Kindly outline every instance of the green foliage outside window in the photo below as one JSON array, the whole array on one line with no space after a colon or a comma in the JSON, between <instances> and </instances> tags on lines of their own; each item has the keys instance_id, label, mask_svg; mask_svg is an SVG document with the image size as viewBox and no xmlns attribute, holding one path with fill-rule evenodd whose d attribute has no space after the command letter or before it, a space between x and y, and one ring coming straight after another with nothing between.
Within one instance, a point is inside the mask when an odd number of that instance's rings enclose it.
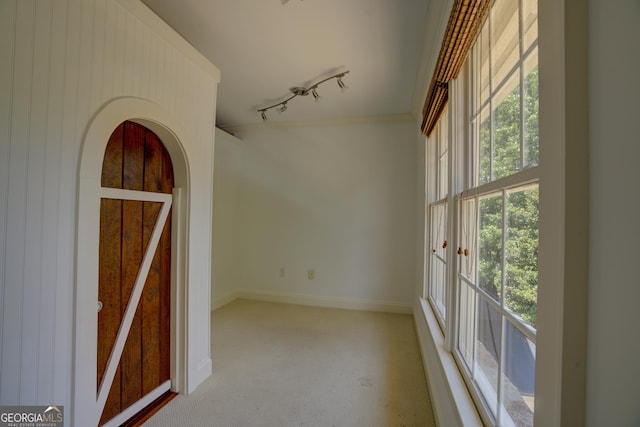
<instances>
[{"instance_id":1,"label":"green foliage outside window","mask_svg":"<svg viewBox=\"0 0 640 427\"><path fill-rule=\"evenodd\" d=\"M505 306L535 328L536 322L538 271L538 186L534 185L507 192L505 198L501 192L480 200L479 263L479 285L498 302L504 299ZM536 165L538 161L538 73L536 68L524 80L524 113L520 114L520 90L517 86L493 112L493 146L491 146L491 128L488 117L480 126L480 182L483 183L510 175L522 169L521 160L521 124L524 124L523 134L526 166ZM503 224L503 209L507 209L504 216L507 223ZM505 265L503 273L503 256ZM504 296L502 285L504 279Z\"/></svg>"}]
</instances>

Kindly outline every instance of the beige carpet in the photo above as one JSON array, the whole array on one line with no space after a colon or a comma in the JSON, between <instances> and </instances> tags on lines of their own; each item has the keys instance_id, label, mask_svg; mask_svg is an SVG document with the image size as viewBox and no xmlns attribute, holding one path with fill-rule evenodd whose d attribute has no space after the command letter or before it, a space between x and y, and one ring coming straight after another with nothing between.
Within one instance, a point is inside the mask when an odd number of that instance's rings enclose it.
<instances>
[{"instance_id":1,"label":"beige carpet","mask_svg":"<svg viewBox=\"0 0 640 427\"><path fill-rule=\"evenodd\" d=\"M241 300L237 300L212 313L212 343L213 375L189 396L178 396L147 422L144 426L223 426L227 427L352 426L435 426L412 317L407 315L352 311Z\"/></svg>"}]
</instances>

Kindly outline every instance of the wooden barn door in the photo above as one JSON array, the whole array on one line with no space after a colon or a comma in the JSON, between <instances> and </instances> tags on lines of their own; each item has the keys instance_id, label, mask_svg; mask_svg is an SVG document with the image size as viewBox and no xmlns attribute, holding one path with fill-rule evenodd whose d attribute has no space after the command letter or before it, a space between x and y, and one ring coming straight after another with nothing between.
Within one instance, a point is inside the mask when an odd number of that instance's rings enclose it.
<instances>
[{"instance_id":1,"label":"wooden barn door","mask_svg":"<svg viewBox=\"0 0 640 427\"><path fill-rule=\"evenodd\" d=\"M99 426L112 420L112 424L120 424L123 416L127 417L170 389L170 361L171 225L170 212L173 175L171 160L164 146L155 134L139 124L126 122L118 126L111 136L105 152L102 175L101 211L100 216L98 330L97 366L98 408L101 412Z\"/></svg>"}]
</instances>

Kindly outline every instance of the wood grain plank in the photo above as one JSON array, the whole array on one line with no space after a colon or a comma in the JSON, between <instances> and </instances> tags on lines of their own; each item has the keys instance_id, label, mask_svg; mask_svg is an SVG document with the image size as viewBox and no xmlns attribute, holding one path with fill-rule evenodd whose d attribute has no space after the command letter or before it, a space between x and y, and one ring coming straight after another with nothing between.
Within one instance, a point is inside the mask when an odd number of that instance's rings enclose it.
<instances>
[{"instance_id":1,"label":"wood grain plank","mask_svg":"<svg viewBox=\"0 0 640 427\"><path fill-rule=\"evenodd\" d=\"M124 122L124 156L123 161L124 165L123 172L123 189L136 190L142 191L144 188L144 142L145 128L132 122Z\"/></svg>"},{"instance_id":2,"label":"wood grain plank","mask_svg":"<svg viewBox=\"0 0 640 427\"><path fill-rule=\"evenodd\" d=\"M103 308L98 314L98 348L97 385L100 386L109 357L113 347L122 318L121 282L122 278L122 242L121 238L122 228L122 201L118 200L102 199L101 204L99 258L99 281L98 298L103 304ZM124 124L120 124L113 132L107 145L104 157L101 183L103 187L122 188ZM101 418L101 425L121 412L120 388L121 384L121 373L118 368Z\"/></svg>"},{"instance_id":3,"label":"wood grain plank","mask_svg":"<svg viewBox=\"0 0 640 427\"><path fill-rule=\"evenodd\" d=\"M172 251L171 232L172 216L170 210L159 245L159 249L161 253L162 261L160 276L161 283L160 302L160 344L161 348L160 361L160 382L170 379L170 371L171 365L170 360L171 332L171 273ZM164 149L162 170L161 191L164 193L172 193L174 186L174 179L172 163L168 152Z\"/></svg>"},{"instance_id":4,"label":"wood grain plank","mask_svg":"<svg viewBox=\"0 0 640 427\"><path fill-rule=\"evenodd\" d=\"M141 263L143 255L143 203L136 201L123 201L123 268L122 295L123 301L129 301ZM126 342L121 361L122 379L122 403L124 409L142 398L141 377L142 373L141 360L141 311L138 307ZM144 130L131 122L125 123L123 185L124 189L137 190L143 190L144 160Z\"/></svg>"},{"instance_id":5,"label":"wood grain plank","mask_svg":"<svg viewBox=\"0 0 640 427\"><path fill-rule=\"evenodd\" d=\"M161 261L160 252L156 250L147 278L141 299L142 345L142 390L144 395L152 391L161 384L160 379L160 309L160 275ZM158 203L144 203L144 229L143 240L146 247L150 238L162 204Z\"/></svg>"},{"instance_id":6,"label":"wood grain plank","mask_svg":"<svg viewBox=\"0 0 640 427\"><path fill-rule=\"evenodd\" d=\"M124 132L124 122L115 129L110 137L109 141L105 150L101 180L101 186L111 188L122 188L123 184L123 166Z\"/></svg>"},{"instance_id":7,"label":"wood grain plank","mask_svg":"<svg viewBox=\"0 0 640 427\"><path fill-rule=\"evenodd\" d=\"M108 396L107 401L99 422L99 425L102 425L116 416L123 410L121 403L121 381L122 373L119 366L116 371L113 383Z\"/></svg>"},{"instance_id":8,"label":"wood grain plank","mask_svg":"<svg viewBox=\"0 0 640 427\"><path fill-rule=\"evenodd\" d=\"M143 373L142 382L143 394L147 394L160 385L160 312L160 280L161 260L160 251L156 250L142 296L142 340L143 344L142 363ZM144 191L157 192L161 189L160 180L162 173L162 161L163 147L152 132L148 131L145 134L145 144ZM151 236L162 204L158 203L144 203L144 222L143 241L145 248Z\"/></svg>"},{"instance_id":9,"label":"wood grain plank","mask_svg":"<svg viewBox=\"0 0 640 427\"><path fill-rule=\"evenodd\" d=\"M102 199L101 204L101 217L99 254L100 258L99 271L99 286L98 297L104 306L98 314L98 350L97 381L100 386L108 359L113 347L122 318L121 287L121 238L122 202L118 200Z\"/></svg>"}]
</instances>

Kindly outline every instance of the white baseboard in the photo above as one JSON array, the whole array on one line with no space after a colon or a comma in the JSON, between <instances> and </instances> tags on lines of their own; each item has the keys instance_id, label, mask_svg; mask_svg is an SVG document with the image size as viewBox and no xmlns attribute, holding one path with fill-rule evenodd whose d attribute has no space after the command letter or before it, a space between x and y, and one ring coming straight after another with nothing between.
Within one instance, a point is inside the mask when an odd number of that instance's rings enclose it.
<instances>
[{"instance_id":1,"label":"white baseboard","mask_svg":"<svg viewBox=\"0 0 640 427\"><path fill-rule=\"evenodd\" d=\"M341 298L270 292L250 291L244 290L231 293L212 302L212 311L238 298L261 301L313 306L354 310L409 314L413 313L412 305L394 302L375 301L345 298Z\"/></svg>"},{"instance_id":2,"label":"white baseboard","mask_svg":"<svg viewBox=\"0 0 640 427\"><path fill-rule=\"evenodd\" d=\"M191 378L189 378L187 386L187 394L190 394L208 378L210 377L213 372L212 369L212 360L210 357L201 360L197 365L197 367L192 374Z\"/></svg>"},{"instance_id":3,"label":"white baseboard","mask_svg":"<svg viewBox=\"0 0 640 427\"><path fill-rule=\"evenodd\" d=\"M231 302L241 297L241 292L233 291L221 297L213 299L211 303L211 311L214 311Z\"/></svg>"}]
</instances>

